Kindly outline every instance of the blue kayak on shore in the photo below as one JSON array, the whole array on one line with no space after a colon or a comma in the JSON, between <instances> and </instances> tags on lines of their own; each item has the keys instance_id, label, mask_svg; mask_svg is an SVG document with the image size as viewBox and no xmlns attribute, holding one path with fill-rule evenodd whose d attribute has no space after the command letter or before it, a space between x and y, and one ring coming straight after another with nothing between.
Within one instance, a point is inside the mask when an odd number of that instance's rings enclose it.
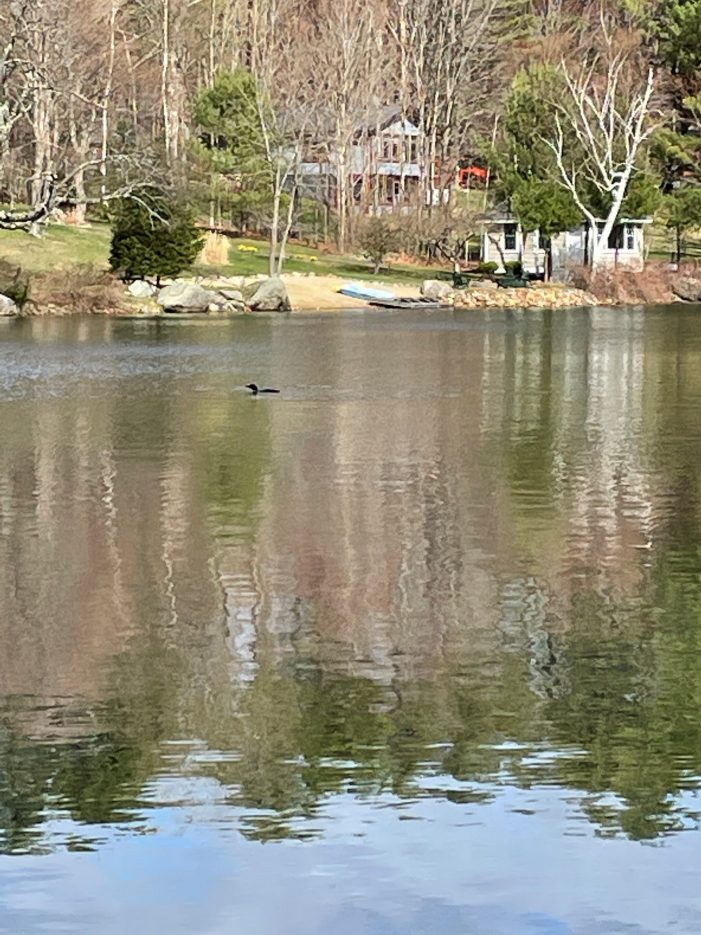
<instances>
[{"instance_id":1,"label":"blue kayak on shore","mask_svg":"<svg viewBox=\"0 0 701 935\"><path fill-rule=\"evenodd\" d=\"M397 297L393 293L385 290L377 289L363 284L355 283L351 283L344 286L339 290L340 294L350 297L370 302L374 300L393 300Z\"/></svg>"}]
</instances>

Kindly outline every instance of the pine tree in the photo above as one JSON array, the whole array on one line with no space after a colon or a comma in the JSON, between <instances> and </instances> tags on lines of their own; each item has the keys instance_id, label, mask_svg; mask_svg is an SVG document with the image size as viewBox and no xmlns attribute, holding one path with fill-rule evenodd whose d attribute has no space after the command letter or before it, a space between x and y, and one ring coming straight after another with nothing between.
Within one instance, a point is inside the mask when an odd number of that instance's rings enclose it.
<instances>
[{"instance_id":1,"label":"pine tree","mask_svg":"<svg viewBox=\"0 0 701 935\"><path fill-rule=\"evenodd\" d=\"M141 199L125 199L119 203L114 217L110 258L110 267L127 280L154 277L158 284L162 276L175 276L192 265L202 249L203 239L194 222L192 214L186 206L176 201L171 201L162 193L152 192Z\"/></svg>"}]
</instances>

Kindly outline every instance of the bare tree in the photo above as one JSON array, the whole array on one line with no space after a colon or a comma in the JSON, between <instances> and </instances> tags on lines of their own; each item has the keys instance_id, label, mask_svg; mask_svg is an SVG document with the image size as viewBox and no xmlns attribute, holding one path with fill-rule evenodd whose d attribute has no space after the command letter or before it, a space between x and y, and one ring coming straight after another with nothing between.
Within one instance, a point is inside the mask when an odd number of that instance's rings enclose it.
<instances>
[{"instance_id":1,"label":"bare tree","mask_svg":"<svg viewBox=\"0 0 701 935\"><path fill-rule=\"evenodd\" d=\"M324 0L319 9L310 50L314 59L315 85L320 93L319 102L326 115L328 155L337 177L338 247L342 252L346 249L349 238L350 210L353 198L352 178L354 173L352 158L353 143L365 130L370 129L391 89L384 84L387 51L385 12L380 4L367 5L361 0Z\"/></svg>"},{"instance_id":2,"label":"bare tree","mask_svg":"<svg viewBox=\"0 0 701 935\"><path fill-rule=\"evenodd\" d=\"M599 264L617 221L634 172L638 166L646 142L654 130L651 109L655 87L653 67L647 67L641 76L635 51L610 34L602 21L604 49L587 64L574 68L562 62L566 93L564 100L555 101L556 111L554 127L544 129L542 139L553 152L562 184L568 190L590 228L590 260L592 267ZM592 190L598 193L600 202L609 203L605 215L600 219L590 196Z\"/></svg>"},{"instance_id":3,"label":"bare tree","mask_svg":"<svg viewBox=\"0 0 701 935\"><path fill-rule=\"evenodd\" d=\"M424 204L430 208L441 201L443 190L450 186L459 159L471 134L480 126L494 95L501 60L497 43L503 29L505 0L445 0L439 5L427 0L395 0L389 19L390 29L399 53L401 97L406 113L416 114L424 143L422 188Z\"/></svg>"}]
</instances>

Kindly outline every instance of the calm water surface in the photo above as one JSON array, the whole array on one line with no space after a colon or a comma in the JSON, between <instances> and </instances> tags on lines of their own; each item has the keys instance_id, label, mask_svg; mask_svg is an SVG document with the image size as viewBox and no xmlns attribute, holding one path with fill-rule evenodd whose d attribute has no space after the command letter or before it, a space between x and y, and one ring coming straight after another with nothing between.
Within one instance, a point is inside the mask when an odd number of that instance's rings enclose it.
<instances>
[{"instance_id":1,"label":"calm water surface","mask_svg":"<svg viewBox=\"0 0 701 935\"><path fill-rule=\"evenodd\" d=\"M368 313L212 324L59 320L1 323L0 350L0 933L190 933L258 935L497 935L517 933L700 933L701 927L701 319L696 309L545 312ZM281 387L281 397L255 400L239 388L251 380Z\"/></svg>"}]
</instances>

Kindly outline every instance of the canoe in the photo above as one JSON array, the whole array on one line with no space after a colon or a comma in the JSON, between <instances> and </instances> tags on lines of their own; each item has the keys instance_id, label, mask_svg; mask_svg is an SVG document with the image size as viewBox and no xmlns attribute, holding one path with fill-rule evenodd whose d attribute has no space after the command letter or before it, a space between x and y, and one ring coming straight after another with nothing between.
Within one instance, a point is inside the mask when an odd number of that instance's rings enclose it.
<instances>
[{"instance_id":1,"label":"canoe","mask_svg":"<svg viewBox=\"0 0 701 935\"><path fill-rule=\"evenodd\" d=\"M376 289L366 285L357 283L350 283L345 285L339 290L340 294L353 298L368 302L375 300L395 300L396 296L391 292L384 290Z\"/></svg>"}]
</instances>

